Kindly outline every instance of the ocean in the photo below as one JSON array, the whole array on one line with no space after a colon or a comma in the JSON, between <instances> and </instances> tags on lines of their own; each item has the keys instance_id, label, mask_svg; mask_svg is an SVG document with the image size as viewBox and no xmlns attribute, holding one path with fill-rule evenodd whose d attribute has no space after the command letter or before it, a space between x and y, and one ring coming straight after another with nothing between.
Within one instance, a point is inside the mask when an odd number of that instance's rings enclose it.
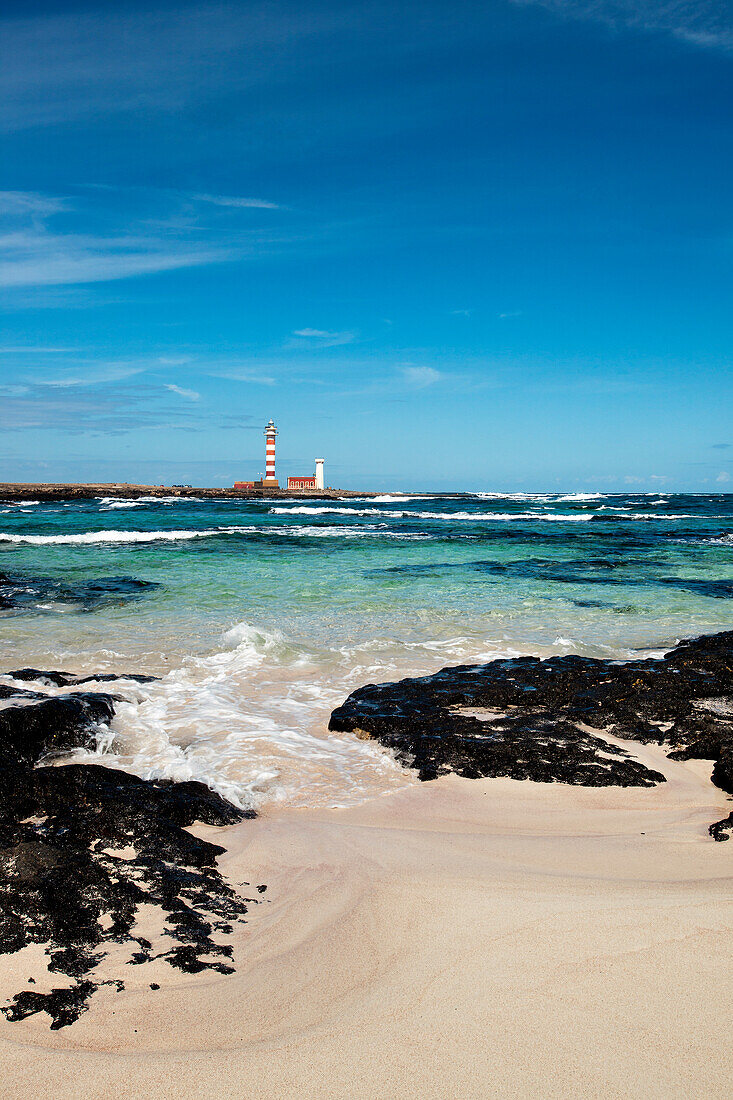
<instances>
[{"instance_id":1,"label":"ocean","mask_svg":"<svg viewBox=\"0 0 733 1100\"><path fill-rule=\"evenodd\" d=\"M78 756L152 777L203 780L242 808L262 809L269 805L346 806L417 781L377 744L327 732L329 713L359 686L503 656L573 654L619 659L661 653L683 637L731 628L733 601L733 495L520 494L516 493L315 500L211 501L172 498L102 499L69 503L0 503L0 669L38 668L93 673L146 673L161 679L145 686L123 679L112 688L122 699L110 729Z\"/></svg>"}]
</instances>

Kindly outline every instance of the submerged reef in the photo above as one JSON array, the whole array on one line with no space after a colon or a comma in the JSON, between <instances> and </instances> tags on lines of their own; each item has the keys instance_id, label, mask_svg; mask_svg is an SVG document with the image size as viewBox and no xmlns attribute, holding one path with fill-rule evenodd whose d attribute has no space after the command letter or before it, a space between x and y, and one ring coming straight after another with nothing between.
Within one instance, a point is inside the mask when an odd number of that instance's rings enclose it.
<instances>
[{"instance_id":1,"label":"submerged reef","mask_svg":"<svg viewBox=\"0 0 733 1100\"><path fill-rule=\"evenodd\" d=\"M393 579L425 575L435 576L448 575L455 571L478 574L487 578L509 578L572 585L597 585L644 588L663 586L675 588L711 598L728 599L733 598L733 579L688 578L673 576L661 576L649 568L649 561L634 555L639 549L638 541L628 540L625 546L618 545L616 549L625 551L621 556L589 557L579 561L562 561L535 557L507 562L491 560L473 560L457 562L437 562L384 567L368 571L366 575L387 576ZM578 606L606 606L622 611L626 609L607 602L572 600ZM543 532L543 540L547 542L547 537ZM568 537L563 533L563 542Z\"/></svg>"},{"instance_id":2,"label":"submerged reef","mask_svg":"<svg viewBox=\"0 0 733 1100\"><path fill-rule=\"evenodd\" d=\"M666 746L670 759L707 759L715 761L711 781L728 793L733 793L733 631L683 641L662 658L620 662L574 656L496 660L487 664L446 668L434 675L359 688L331 715L329 729L374 738L394 751L401 763L416 769L423 781L451 772L469 778L496 777L597 786L652 786L665 780L663 775L646 767L603 736ZM733 815L710 826L710 836L726 841L733 826Z\"/></svg>"},{"instance_id":3,"label":"submerged reef","mask_svg":"<svg viewBox=\"0 0 733 1100\"><path fill-rule=\"evenodd\" d=\"M0 572L0 611L8 611L17 614L32 612L48 612L60 607L81 612L91 612L102 608L138 600L151 594L162 586L156 582L148 581L128 576L112 576L70 583L57 578L16 573Z\"/></svg>"},{"instance_id":4,"label":"submerged reef","mask_svg":"<svg viewBox=\"0 0 733 1100\"><path fill-rule=\"evenodd\" d=\"M14 686L0 687L0 721L0 953L15 952L32 943L44 944L48 971L66 978L48 992L29 988L18 991L2 1009L8 1020L19 1020L42 1010L51 1016L53 1030L74 1022L87 1007L91 995L103 984L124 989L124 975L99 980L93 973L113 943L129 946L128 965L140 965L156 957L190 973L207 969L231 974L232 946L225 941L258 898L241 896L220 875L215 862L225 849L192 836L186 828L196 822L222 827L256 815L237 808L201 783L145 780L118 770L90 764L47 764L69 749L93 745L114 715L115 696L93 692L51 695ZM9 674L12 679L59 687L118 677L76 677L67 673L25 669ZM138 909L143 904L158 911L164 942L155 944L135 931ZM152 677L123 677L144 681Z\"/></svg>"}]
</instances>

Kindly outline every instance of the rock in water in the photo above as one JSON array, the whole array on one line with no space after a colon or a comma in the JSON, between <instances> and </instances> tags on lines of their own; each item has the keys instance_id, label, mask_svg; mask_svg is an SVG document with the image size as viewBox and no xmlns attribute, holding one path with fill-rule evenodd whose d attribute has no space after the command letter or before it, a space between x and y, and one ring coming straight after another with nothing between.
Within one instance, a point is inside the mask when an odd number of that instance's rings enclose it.
<instances>
[{"instance_id":1,"label":"rock in water","mask_svg":"<svg viewBox=\"0 0 733 1100\"><path fill-rule=\"evenodd\" d=\"M232 949L225 939L258 897L242 897L225 882L215 866L223 848L194 837L186 828L197 821L212 825L228 825L255 814L241 811L201 783L145 780L118 770L89 764L37 766L47 755L90 744L114 715L114 697L92 692L51 696L11 689L23 703L0 710L0 952L14 952L31 943L47 944L48 970L73 978L73 982L45 993L22 989L2 1010L9 1020L18 1020L43 1010L51 1016L54 1030L75 1022L101 983L93 974L109 943L130 943L130 965L162 957L171 965L193 973L208 969L230 974ZM139 905L156 905L165 921L167 942L157 946L133 932ZM13 677L62 686L80 682L70 674L22 670ZM118 989L125 987L122 978L107 981Z\"/></svg>"},{"instance_id":2,"label":"rock in water","mask_svg":"<svg viewBox=\"0 0 733 1100\"><path fill-rule=\"evenodd\" d=\"M428 780L451 771L469 778L502 776L546 782L557 781L586 785L652 785L664 781L664 775L652 771L603 738L603 731L617 738L667 745L671 759L713 759L713 783L733 794L733 631L682 642L662 659L616 662L576 656L498 660L483 665L448 667L431 676L359 688L330 716L330 730L364 734L393 749L400 761L417 770L421 779ZM717 840L727 839L733 817L710 827Z\"/></svg>"}]
</instances>

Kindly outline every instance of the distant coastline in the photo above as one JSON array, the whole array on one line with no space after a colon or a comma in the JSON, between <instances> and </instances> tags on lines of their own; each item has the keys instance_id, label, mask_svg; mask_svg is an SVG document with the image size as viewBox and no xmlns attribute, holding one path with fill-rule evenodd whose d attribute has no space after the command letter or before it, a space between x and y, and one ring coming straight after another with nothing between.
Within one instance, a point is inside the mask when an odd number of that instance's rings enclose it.
<instances>
[{"instance_id":1,"label":"distant coastline","mask_svg":"<svg viewBox=\"0 0 733 1100\"><path fill-rule=\"evenodd\" d=\"M30 496L40 501L91 499L108 496L124 499L132 499L144 496L162 498L179 497L217 500L226 499L301 499L306 496L310 499L333 500L343 498L375 498L379 493L333 489L315 490L290 490L278 488L246 489L152 485L119 483L0 483L0 499L11 501L25 499Z\"/></svg>"}]
</instances>

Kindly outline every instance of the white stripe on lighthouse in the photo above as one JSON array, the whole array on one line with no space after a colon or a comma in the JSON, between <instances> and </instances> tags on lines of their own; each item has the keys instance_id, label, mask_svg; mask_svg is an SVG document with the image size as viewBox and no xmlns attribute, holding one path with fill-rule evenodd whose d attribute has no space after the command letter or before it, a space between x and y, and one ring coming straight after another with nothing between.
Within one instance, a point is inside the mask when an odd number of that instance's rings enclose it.
<instances>
[{"instance_id":1,"label":"white stripe on lighthouse","mask_svg":"<svg viewBox=\"0 0 733 1100\"><path fill-rule=\"evenodd\" d=\"M275 480L275 439L277 431L272 420L270 420L265 429L266 447L266 480Z\"/></svg>"}]
</instances>

